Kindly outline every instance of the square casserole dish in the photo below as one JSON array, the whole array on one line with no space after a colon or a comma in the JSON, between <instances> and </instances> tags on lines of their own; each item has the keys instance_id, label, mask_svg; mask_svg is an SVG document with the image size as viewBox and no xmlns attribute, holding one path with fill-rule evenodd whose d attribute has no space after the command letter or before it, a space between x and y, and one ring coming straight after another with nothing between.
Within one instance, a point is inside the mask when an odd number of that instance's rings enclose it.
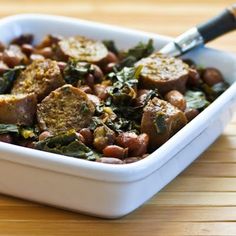
<instances>
[{"instance_id":1,"label":"square casserole dish","mask_svg":"<svg viewBox=\"0 0 236 236\"><path fill-rule=\"evenodd\" d=\"M157 150L146 158L138 162L125 165L111 165L92 162L17 146L0 142L0 192L6 194L71 210L107 218L116 218L128 214L148 200L181 172L201 154L221 133L232 116L234 107L236 103L236 85L234 81L236 77L236 55L206 48L200 48L185 56L192 59L200 65L217 67L231 86L227 90L199 115ZM6 43L23 33L31 33L35 35L36 42L40 40L47 34L58 34L66 36L75 35L82 35L99 40L108 39L115 40L119 48L128 48L141 41L146 41L150 38L154 39L156 50L167 43L171 38L143 32L70 18L44 15L27 14L8 17L0 20L0 40Z\"/></svg>"}]
</instances>

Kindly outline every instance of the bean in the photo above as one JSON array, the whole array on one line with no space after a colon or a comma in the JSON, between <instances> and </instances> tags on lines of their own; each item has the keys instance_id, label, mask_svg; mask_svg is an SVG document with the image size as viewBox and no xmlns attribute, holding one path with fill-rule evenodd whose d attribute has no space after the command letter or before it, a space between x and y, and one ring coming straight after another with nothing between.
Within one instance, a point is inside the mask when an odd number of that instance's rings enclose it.
<instances>
[{"instance_id":1,"label":"bean","mask_svg":"<svg viewBox=\"0 0 236 236\"><path fill-rule=\"evenodd\" d=\"M23 44L21 47L22 52L26 54L28 56L29 56L33 53L34 49L32 45L28 44Z\"/></svg>"},{"instance_id":2,"label":"bean","mask_svg":"<svg viewBox=\"0 0 236 236\"><path fill-rule=\"evenodd\" d=\"M58 61L57 64L61 72L63 72L65 68L67 65L67 63L62 61Z\"/></svg>"},{"instance_id":3,"label":"bean","mask_svg":"<svg viewBox=\"0 0 236 236\"><path fill-rule=\"evenodd\" d=\"M8 70L9 70L9 67L2 61L0 61L0 75L1 75Z\"/></svg>"},{"instance_id":4,"label":"bean","mask_svg":"<svg viewBox=\"0 0 236 236\"><path fill-rule=\"evenodd\" d=\"M123 160L125 164L133 163L138 161L141 159L137 157L129 157L127 158L126 158Z\"/></svg>"},{"instance_id":5,"label":"bean","mask_svg":"<svg viewBox=\"0 0 236 236\"><path fill-rule=\"evenodd\" d=\"M116 64L117 63L112 62L110 63L109 63L104 67L104 71L105 73L109 73L113 71L113 69Z\"/></svg>"},{"instance_id":6,"label":"bean","mask_svg":"<svg viewBox=\"0 0 236 236\"><path fill-rule=\"evenodd\" d=\"M24 44L32 44L33 38L34 38L32 34L23 34L18 37L12 40L10 44L16 44L20 46Z\"/></svg>"},{"instance_id":7,"label":"bean","mask_svg":"<svg viewBox=\"0 0 236 236\"><path fill-rule=\"evenodd\" d=\"M200 112L196 109L191 108L187 108L184 113L185 113L185 115L188 121L189 122L197 116Z\"/></svg>"},{"instance_id":8,"label":"bean","mask_svg":"<svg viewBox=\"0 0 236 236\"><path fill-rule=\"evenodd\" d=\"M21 51L20 47L16 45L10 45L10 47L8 49L4 50L3 55L3 59L4 63L6 63L9 67L13 68L15 66L20 64L25 58L25 56Z\"/></svg>"},{"instance_id":9,"label":"bean","mask_svg":"<svg viewBox=\"0 0 236 236\"><path fill-rule=\"evenodd\" d=\"M117 63L118 62L118 58L117 57L114 53L109 51L107 56L106 59L107 64L110 63Z\"/></svg>"},{"instance_id":10,"label":"bean","mask_svg":"<svg viewBox=\"0 0 236 236\"><path fill-rule=\"evenodd\" d=\"M173 90L169 92L165 95L165 100L172 104L174 106L178 108L183 111L186 109L186 101L184 97L180 92L176 90Z\"/></svg>"},{"instance_id":11,"label":"bean","mask_svg":"<svg viewBox=\"0 0 236 236\"><path fill-rule=\"evenodd\" d=\"M51 136L51 133L48 131L43 131L39 136L39 141L45 140L47 138Z\"/></svg>"},{"instance_id":12,"label":"bean","mask_svg":"<svg viewBox=\"0 0 236 236\"><path fill-rule=\"evenodd\" d=\"M0 43L0 52L3 52L5 50L5 46L1 41Z\"/></svg>"},{"instance_id":13,"label":"bean","mask_svg":"<svg viewBox=\"0 0 236 236\"><path fill-rule=\"evenodd\" d=\"M203 73L202 78L202 79L207 85L212 86L215 84L220 83L218 82L223 82L223 77L221 73L218 69L214 68L206 68Z\"/></svg>"},{"instance_id":14,"label":"bean","mask_svg":"<svg viewBox=\"0 0 236 236\"><path fill-rule=\"evenodd\" d=\"M195 69L190 68L189 70L189 74L187 83L189 86L196 87L200 85L201 81L199 72Z\"/></svg>"},{"instance_id":15,"label":"bean","mask_svg":"<svg viewBox=\"0 0 236 236\"><path fill-rule=\"evenodd\" d=\"M110 146L106 146L103 150L103 155L107 157L112 157L122 159L126 157L127 157L128 153L128 148L123 148L119 146L115 145L108 145Z\"/></svg>"},{"instance_id":16,"label":"bean","mask_svg":"<svg viewBox=\"0 0 236 236\"><path fill-rule=\"evenodd\" d=\"M83 143L85 144L85 140L83 136L84 135L79 134L81 133L76 132L76 136L78 140L79 140Z\"/></svg>"},{"instance_id":17,"label":"bean","mask_svg":"<svg viewBox=\"0 0 236 236\"><path fill-rule=\"evenodd\" d=\"M93 136L92 131L88 128L84 128L79 131L79 132L84 138L85 143L84 141L84 143L89 146L91 146L93 142Z\"/></svg>"},{"instance_id":18,"label":"bean","mask_svg":"<svg viewBox=\"0 0 236 236\"><path fill-rule=\"evenodd\" d=\"M95 87L94 86L95 79L93 75L89 73L86 77L85 79L85 83L91 88Z\"/></svg>"},{"instance_id":19,"label":"bean","mask_svg":"<svg viewBox=\"0 0 236 236\"><path fill-rule=\"evenodd\" d=\"M62 41L62 37L57 35L47 35L37 47L39 49L47 47L51 47L53 44L57 44L61 39Z\"/></svg>"},{"instance_id":20,"label":"bean","mask_svg":"<svg viewBox=\"0 0 236 236\"><path fill-rule=\"evenodd\" d=\"M44 56L46 58L52 58L53 54L52 48L50 47L45 47L41 49L35 49L34 53L37 54Z\"/></svg>"},{"instance_id":21,"label":"bean","mask_svg":"<svg viewBox=\"0 0 236 236\"><path fill-rule=\"evenodd\" d=\"M91 94L87 94L88 99L96 106L99 106L101 103L100 99L95 95Z\"/></svg>"},{"instance_id":22,"label":"bean","mask_svg":"<svg viewBox=\"0 0 236 236\"><path fill-rule=\"evenodd\" d=\"M101 81L104 75L101 69L99 69L101 68L96 65L93 65L94 70L93 75L97 81Z\"/></svg>"},{"instance_id":23,"label":"bean","mask_svg":"<svg viewBox=\"0 0 236 236\"><path fill-rule=\"evenodd\" d=\"M9 134L1 134L0 137L0 141L2 142L9 143L13 143L13 139L11 135Z\"/></svg>"},{"instance_id":24,"label":"bean","mask_svg":"<svg viewBox=\"0 0 236 236\"><path fill-rule=\"evenodd\" d=\"M147 134L143 133L144 134L140 134L138 137L138 144L135 149L130 151L130 154L133 156L140 156L144 155L147 151L148 144L149 142L149 138Z\"/></svg>"},{"instance_id":25,"label":"bean","mask_svg":"<svg viewBox=\"0 0 236 236\"><path fill-rule=\"evenodd\" d=\"M94 94L100 98L101 100L105 100L109 95L107 90L107 86L100 84L95 84L94 87Z\"/></svg>"},{"instance_id":26,"label":"bean","mask_svg":"<svg viewBox=\"0 0 236 236\"><path fill-rule=\"evenodd\" d=\"M105 157L101 157L101 158L97 160L97 162L109 164L123 164L123 161L117 158Z\"/></svg>"},{"instance_id":27,"label":"bean","mask_svg":"<svg viewBox=\"0 0 236 236\"><path fill-rule=\"evenodd\" d=\"M36 54L31 54L30 56L30 60L33 61L37 60L41 60L45 59L42 55Z\"/></svg>"},{"instance_id":28,"label":"bean","mask_svg":"<svg viewBox=\"0 0 236 236\"><path fill-rule=\"evenodd\" d=\"M78 85L78 88L84 92L88 94L91 94L92 93L92 89L87 85Z\"/></svg>"},{"instance_id":29,"label":"bean","mask_svg":"<svg viewBox=\"0 0 236 236\"><path fill-rule=\"evenodd\" d=\"M143 134L139 135L139 136L134 133L130 132L125 132L120 134L119 134L117 138L116 137L116 142L118 145L129 149L129 155L134 156L141 156L146 153L149 140L149 138L147 134Z\"/></svg>"}]
</instances>

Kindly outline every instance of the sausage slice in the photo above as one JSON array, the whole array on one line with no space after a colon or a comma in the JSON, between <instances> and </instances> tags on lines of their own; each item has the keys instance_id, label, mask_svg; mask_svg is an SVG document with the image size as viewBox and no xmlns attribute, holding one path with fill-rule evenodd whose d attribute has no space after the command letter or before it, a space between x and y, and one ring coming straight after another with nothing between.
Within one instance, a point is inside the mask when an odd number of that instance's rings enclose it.
<instances>
[{"instance_id":1,"label":"sausage slice","mask_svg":"<svg viewBox=\"0 0 236 236\"><path fill-rule=\"evenodd\" d=\"M94 105L88 98L86 94L81 90L70 85L65 85L50 93L38 106L37 111L37 117L40 129L43 130L47 130L53 134L63 132L71 129L75 129L77 131L88 126L94 113L95 109Z\"/></svg>"},{"instance_id":2,"label":"sausage slice","mask_svg":"<svg viewBox=\"0 0 236 236\"><path fill-rule=\"evenodd\" d=\"M33 123L34 117L36 113L37 101L36 96L33 94L23 94L11 95L7 94L9 95L0 95L0 123L9 124L30 125Z\"/></svg>"},{"instance_id":3,"label":"sausage slice","mask_svg":"<svg viewBox=\"0 0 236 236\"><path fill-rule=\"evenodd\" d=\"M151 150L153 150L160 146L164 143L180 129L187 124L187 120L185 114L180 110L176 107L165 101L155 97L151 100L148 103L144 109L144 112L142 117L141 126L141 132L146 133L149 137L149 146Z\"/></svg>"},{"instance_id":4,"label":"sausage slice","mask_svg":"<svg viewBox=\"0 0 236 236\"><path fill-rule=\"evenodd\" d=\"M59 59L64 60L68 60L68 58L71 58L76 59L80 61L84 61L92 63L96 63L100 61L105 58L108 54L108 51L104 44L98 41L91 40L81 36L75 36L77 37L72 37L61 40L58 44L58 55Z\"/></svg>"},{"instance_id":5,"label":"sausage slice","mask_svg":"<svg viewBox=\"0 0 236 236\"><path fill-rule=\"evenodd\" d=\"M19 76L16 80L14 84L11 92L12 94L27 93L34 93L36 94L39 101L40 101L45 97L52 91L59 87L60 87L65 84L65 83L61 75L60 70L57 64L57 62L49 59L45 59L47 60L37 60L30 64Z\"/></svg>"},{"instance_id":6,"label":"sausage slice","mask_svg":"<svg viewBox=\"0 0 236 236\"><path fill-rule=\"evenodd\" d=\"M188 70L189 66L180 59L160 54L161 53L155 53L150 56L146 58L141 59L140 61L136 63L136 66L142 65L143 67L141 73L140 84L143 88L152 89L157 88L161 94L165 94L171 90L177 90L182 93L186 92L185 91L185 85L187 81L189 72Z\"/></svg>"}]
</instances>

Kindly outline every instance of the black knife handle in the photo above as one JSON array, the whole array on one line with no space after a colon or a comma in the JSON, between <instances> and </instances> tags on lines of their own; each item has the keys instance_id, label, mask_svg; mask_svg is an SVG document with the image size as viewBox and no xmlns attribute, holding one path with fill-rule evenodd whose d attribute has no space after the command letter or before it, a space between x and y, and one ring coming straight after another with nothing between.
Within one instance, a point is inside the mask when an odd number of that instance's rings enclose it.
<instances>
[{"instance_id":1,"label":"black knife handle","mask_svg":"<svg viewBox=\"0 0 236 236\"><path fill-rule=\"evenodd\" d=\"M236 5L232 5L229 9L225 9L222 13L206 22L197 26L197 28L202 37L203 37L204 43L206 43L222 35L235 29L236 29Z\"/></svg>"}]
</instances>

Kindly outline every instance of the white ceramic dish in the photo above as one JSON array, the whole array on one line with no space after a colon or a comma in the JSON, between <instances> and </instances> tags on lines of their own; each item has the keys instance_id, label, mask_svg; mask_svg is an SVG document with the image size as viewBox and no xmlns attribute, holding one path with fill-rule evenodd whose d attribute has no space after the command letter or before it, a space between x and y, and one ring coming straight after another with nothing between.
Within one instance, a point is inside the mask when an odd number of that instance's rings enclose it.
<instances>
[{"instance_id":1,"label":"white ceramic dish","mask_svg":"<svg viewBox=\"0 0 236 236\"><path fill-rule=\"evenodd\" d=\"M236 99L236 83L232 84L236 78L236 55L205 48L201 48L186 56L193 59L201 65L218 67L222 72L227 80L232 86L196 118L175 135L167 142L147 158L135 163L124 165L111 165L91 162L30 149L0 142L0 192L6 194L84 213L109 218L120 217L134 210L150 198L173 179L201 154L221 133L224 127L231 118ZM23 33L34 33L37 42L45 35L50 33L68 36L78 34L97 39L114 39L120 48L127 48L141 41L146 41L150 38L154 38L156 48L159 48L167 42L169 38L153 34L137 31L101 24L80 20L62 17L42 15L18 15L11 17L0 20L0 40L6 42Z\"/></svg>"}]
</instances>

